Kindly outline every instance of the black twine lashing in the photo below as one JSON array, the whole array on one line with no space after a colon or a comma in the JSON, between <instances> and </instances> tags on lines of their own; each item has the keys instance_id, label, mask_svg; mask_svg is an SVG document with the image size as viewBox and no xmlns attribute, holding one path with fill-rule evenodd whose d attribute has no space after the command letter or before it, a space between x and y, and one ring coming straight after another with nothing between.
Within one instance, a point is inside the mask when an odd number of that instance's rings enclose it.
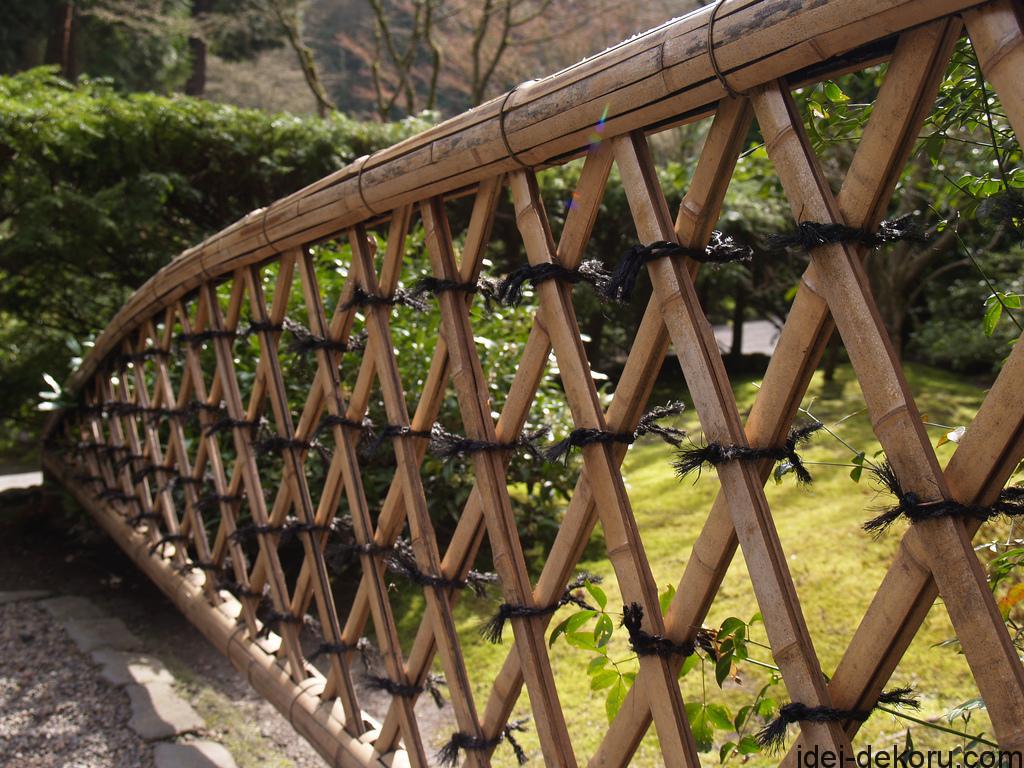
<instances>
[{"instance_id":1,"label":"black twine lashing","mask_svg":"<svg viewBox=\"0 0 1024 768\"><path fill-rule=\"evenodd\" d=\"M551 615L560 608L570 603L584 609L593 609L581 596L575 593L587 584L596 584L601 582L600 577L584 572L578 575L567 586L558 600L546 606L532 606L502 603L496 613L481 627L480 632L484 638L495 644L502 642L503 630L506 622L510 619Z\"/></svg>"},{"instance_id":2,"label":"black twine lashing","mask_svg":"<svg viewBox=\"0 0 1024 768\"><path fill-rule=\"evenodd\" d=\"M387 440L399 438L416 438L429 440L432 436L432 430L415 429L407 425L387 424L374 432L364 432L363 453L368 456L376 453Z\"/></svg>"},{"instance_id":3,"label":"black twine lashing","mask_svg":"<svg viewBox=\"0 0 1024 768\"><path fill-rule=\"evenodd\" d=\"M274 435L254 443L254 449L257 455L263 455L269 453L280 453L286 450L307 451L315 445L310 441L292 437L291 438L280 435Z\"/></svg>"},{"instance_id":4,"label":"black twine lashing","mask_svg":"<svg viewBox=\"0 0 1024 768\"><path fill-rule=\"evenodd\" d=\"M608 444L617 443L627 445L631 444L644 435L653 433L672 446L679 447L686 434L684 430L660 425L658 420L679 415L686 408L682 402L671 402L665 405L655 408L641 417L634 431L622 433L591 428L575 428L567 437L551 446L544 453L544 457L551 462L563 457L566 462L571 450L593 444Z\"/></svg>"},{"instance_id":5,"label":"black twine lashing","mask_svg":"<svg viewBox=\"0 0 1024 768\"><path fill-rule=\"evenodd\" d=\"M410 683L398 683L385 676L373 674L365 674L362 679L367 688L385 692L394 697L413 699L423 693L429 693L439 709L444 707L444 700L440 687L447 684L442 676L434 674L428 674L422 685Z\"/></svg>"},{"instance_id":6,"label":"black twine lashing","mask_svg":"<svg viewBox=\"0 0 1024 768\"><path fill-rule=\"evenodd\" d=\"M536 458L541 458L540 441L549 434L549 430L545 427L523 432L516 438L510 441L489 441L470 438L448 432L438 424L434 424L428 449L434 456L443 459L464 458L480 452L497 452L522 451Z\"/></svg>"},{"instance_id":7,"label":"black twine lashing","mask_svg":"<svg viewBox=\"0 0 1024 768\"><path fill-rule=\"evenodd\" d=\"M188 535L180 533L170 533L162 535L157 541L150 545L148 553L153 554L159 551L163 555L167 544L187 543L188 539Z\"/></svg>"},{"instance_id":8,"label":"black twine lashing","mask_svg":"<svg viewBox=\"0 0 1024 768\"><path fill-rule=\"evenodd\" d=\"M237 419L226 416L218 420L207 425L204 430L204 436L211 436L219 433L237 428L250 430L253 437L256 435L260 427L265 422L261 416L253 419L240 418L242 419Z\"/></svg>"},{"instance_id":9,"label":"black twine lashing","mask_svg":"<svg viewBox=\"0 0 1024 768\"><path fill-rule=\"evenodd\" d=\"M459 751L477 751L488 752L492 750L504 741L508 742L514 753L518 764L523 766L529 761L523 748L513 736L513 732L520 732L525 731L525 720L518 720L506 724L498 735L490 739L461 732L455 732L437 754L438 763L442 766L453 768L459 764Z\"/></svg>"},{"instance_id":10,"label":"black twine lashing","mask_svg":"<svg viewBox=\"0 0 1024 768\"><path fill-rule=\"evenodd\" d=\"M788 726L793 723L802 722L825 723L840 723L848 721L862 722L868 719L876 707L884 704L919 709L921 703L913 694L913 689L908 686L883 692L873 707L865 710L844 710L829 706L810 706L797 702L790 703L780 707L778 715L755 735L758 744L769 753L775 753L781 750L784 745Z\"/></svg>"},{"instance_id":11,"label":"black twine lashing","mask_svg":"<svg viewBox=\"0 0 1024 768\"><path fill-rule=\"evenodd\" d=\"M962 503L949 499L923 501L917 493L904 490L895 471L886 460L868 470L897 500L896 504L881 510L879 514L862 525L864 530L879 536L901 517L905 517L912 523L947 517L962 519L972 519L984 522L1001 516L1012 517L1024 516L1024 486L1013 486L1003 489L993 504L986 506Z\"/></svg>"},{"instance_id":12,"label":"black twine lashing","mask_svg":"<svg viewBox=\"0 0 1024 768\"><path fill-rule=\"evenodd\" d=\"M240 335L238 331L233 329L208 329L203 331L183 333L178 334L175 338L175 342L180 346L187 345L195 347L214 339L223 338L233 340Z\"/></svg>"},{"instance_id":13,"label":"black twine lashing","mask_svg":"<svg viewBox=\"0 0 1024 768\"><path fill-rule=\"evenodd\" d=\"M789 232L771 235L767 240L768 248L773 251L781 251L798 248L808 250L825 245L845 243L850 244L857 244L873 249L892 242L902 241L923 242L928 239L924 231L909 215L882 222L876 232L861 228L853 227L840 223L824 223L809 221L799 223L797 227Z\"/></svg>"},{"instance_id":14,"label":"black twine lashing","mask_svg":"<svg viewBox=\"0 0 1024 768\"><path fill-rule=\"evenodd\" d=\"M412 548L406 541L399 539L385 555L384 560L386 567L391 571L402 576L417 586L438 589L461 589L469 587L477 597L485 597L487 586L497 581L496 574L470 570L464 579L447 577L425 573L418 567Z\"/></svg>"},{"instance_id":15,"label":"black twine lashing","mask_svg":"<svg viewBox=\"0 0 1024 768\"><path fill-rule=\"evenodd\" d=\"M235 494L225 494L213 493L207 494L199 498L197 502L197 507L202 510L212 509L218 506L222 503L231 504L241 502L244 497L244 493L240 491Z\"/></svg>"},{"instance_id":16,"label":"black twine lashing","mask_svg":"<svg viewBox=\"0 0 1024 768\"><path fill-rule=\"evenodd\" d=\"M364 349L367 337L365 331L354 335L350 335L345 339L333 339L315 334L304 325L286 318L284 322L284 329L289 332L291 339L287 346L291 350L299 355L320 350L342 353Z\"/></svg>"},{"instance_id":17,"label":"black twine lashing","mask_svg":"<svg viewBox=\"0 0 1024 768\"><path fill-rule=\"evenodd\" d=\"M420 278L414 283L409 293L413 297L418 297L428 293L436 296L445 292L461 292L471 295L481 291L481 283L474 281L462 281L435 277L427 275Z\"/></svg>"},{"instance_id":18,"label":"black twine lashing","mask_svg":"<svg viewBox=\"0 0 1024 768\"><path fill-rule=\"evenodd\" d=\"M421 299L401 289L396 289L391 296L386 296L367 292L363 288L356 286L351 297L339 306L339 310L345 312L355 307L392 306L402 305L419 312L424 312L429 309L428 305Z\"/></svg>"},{"instance_id":19,"label":"black twine lashing","mask_svg":"<svg viewBox=\"0 0 1024 768\"><path fill-rule=\"evenodd\" d=\"M689 247L668 241L656 241L645 245L641 244L635 245L623 255L604 287L604 295L611 300L624 302L630 299L643 266L650 262L664 258L686 257L702 263L710 263L719 264L751 260L753 252L749 247L738 244L730 237L716 230L705 247Z\"/></svg>"},{"instance_id":20,"label":"black twine lashing","mask_svg":"<svg viewBox=\"0 0 1024 768\"><path fill-rule=\"evenodd\" d=\"M596 260L586 260L574 268L568 268L556 263L549 262L519 267L501 280L494 289L494 296L500 302L510 306L517 306L521 301L525 284L528 283L535 288L541 283L552 279L571 284L588 283L603 295L609 276L600 262Z\"/></svg>"},{"instance_id":21,"label":"black twine lashing","mask_svg":"<svg viewBox=\"0 0 1024 768\"><path fill-rule=\"evenodd\" d=\"M627 630L631 647L638 656L652 655L666 658L674 656L689 657L696 653L698 649L703 650L714 660L716 656L713 633L703 628L698 629L691 638L678 643L658 634L652 634L641 628L644 614L643 608L639 603L633 602L624 606L622 624Z\"/></svg>"},{"instance_id":22,"label":"black twine lashing","mask_svg":"<svg viewBox=\"0 0 1024 768\"><path fill-rule=\"evenodd\" d=\"M678 449L673 465L679 478L683 479L693 471L699 471L705 465L716 466L729 461L742 461L746 462L768 460L775 462L786 461L801 484L809 484L813 479L796 449L806 442L812 434L824 426L816 421L803 426L791 429L783 446L754 447L743 445L732 445L713 442L702 445L692 445Z\"/></svg>"},{"instance_id":23,"label":"black twine lashing","mask_svg":"<svg viewBox=\"0 0 1024 768\"><path fill-rule=\"evenodd\" d=\"M282 624L301 625L305 622L302 617L290 612L283 612L272 610L266 613L261 619L262 625L256 636L258 638L267 638L272 630L279 629Z\"/></svg>"}]
</instances>

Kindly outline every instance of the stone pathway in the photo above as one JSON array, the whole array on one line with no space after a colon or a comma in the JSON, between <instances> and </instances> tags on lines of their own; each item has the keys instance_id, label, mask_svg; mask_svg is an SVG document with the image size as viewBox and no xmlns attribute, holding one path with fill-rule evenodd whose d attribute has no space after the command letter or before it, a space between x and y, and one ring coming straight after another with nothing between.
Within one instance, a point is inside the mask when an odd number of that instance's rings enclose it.
<instances>
[{"instance_id":1,"label":"stone pathway","mask_svg":"<svg viewBox=\"0 0 1024 768\"><path fill-rule=\"evenodd\" d=\"M126 725L144 742L153 744L152 763L157 768L237 768L229 751L218 743L194 738L205 729L205 723L189 703L176 694L173 676L159 659L141 653L142 642L119 619L110 617L89 600L74 596L50 596L40 589L14 592L0 592L0 605L8 618L20 617L26 621L26 628L19 629L19 637L23 643L34 643L37 633L44 634L51 643L68 643L42 627L37 614L45 612L53 623L62 629L80 653L87 654L99 669L99 676L110 686L124 690L129 700L131 714ZM17 763L21 765L58 765L47 761L45 752L32 745L32 762ZM116 747L118 764L125 764L123 750L139 751L137 744L121 744ZM7 678L0 678L0 683L16 695L20 680L9 686ZM36 719L47 714L28 711L26 715ZM7 707L0 707L0 717L8 717ZM74 765L95 765L91 762ZM71 654L58 654L66 658Z\"/></svg>"}]
</instances>

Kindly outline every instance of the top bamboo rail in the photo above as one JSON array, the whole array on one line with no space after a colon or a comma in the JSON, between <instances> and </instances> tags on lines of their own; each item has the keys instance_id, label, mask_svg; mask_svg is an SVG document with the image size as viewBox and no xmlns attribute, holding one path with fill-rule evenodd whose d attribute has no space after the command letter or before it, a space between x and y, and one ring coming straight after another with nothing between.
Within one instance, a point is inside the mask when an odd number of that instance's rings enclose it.
<instances>
[{"instance_id":1,"label":"top bamboo rail","mask_svg":"<svg viewBox=\"0 0 1024 768\"><path fill-rule=\"evenodd\" d=\"M499 174L568 158L585 149L595 125L604 120L604 139L665 123L699 119L711 112L728 91L716 75L708 50L708 23L713 7L708 6L655 28L548 77L524 83L509 92L393 146L361 158L325 178L248 215L175 258L139 288L111 321L68 384L73 391L79 389L133 329L208 281L265 260L286 249L311 243L406 205L473 186ZM914 26L979 5L978 0L724 0L714 15L714 56L731 89L743 92L808 68Z\"/></svg>"}]
</instances>

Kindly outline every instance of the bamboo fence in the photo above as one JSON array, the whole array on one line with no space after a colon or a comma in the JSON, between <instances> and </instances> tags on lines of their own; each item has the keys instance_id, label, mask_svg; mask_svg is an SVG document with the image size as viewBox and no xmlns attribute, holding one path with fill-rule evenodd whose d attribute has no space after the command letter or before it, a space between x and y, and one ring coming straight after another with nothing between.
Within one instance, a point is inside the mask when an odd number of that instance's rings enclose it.
<instances>
[{"instance_id":1,"label":"bamboo fence","mask_svg":"<svg viewBox=\"0 0 1024 768\"><path fill-rule=\"evenodd\" d=\"M876 230L933 103L954 44L966 31L1017 135L1024 129L1024 12L1013 0L727 0L662 25L548 78L528 83L253 213L173 260L135 293L98 339L69 386L82 400L51 423L43 462L171 600L333 766L430 765L436 758L415 711L436 666L443 670L466 765L487 765L517 706L528 705L544 764L571 766L579 762L551 668L545 631L598 523L623 600L643 607L642 632L678 647L695 639L737 549L741 550L786 689L793 702L851 712L871 710L938 595L942 598L1003 750L1024 750L1024 671L970 542L980 523L948 515L913 523L838 667L826 678L820 666L763 489L775 459L718 463L720 486L665 618L621 473L626 441L596 439L582 446L582 472L538 581L528 574L506 469L553 353L575 428L614 438L635 432L670 344L708 442L764 450L785 442L828 339L838 328L862 388L873 429L904 489L926 504L992 505L1024 453L1024 346L1017 344L947 467L940 467L877 311L861 261L867 248L849 240L814 247L752 411L744 424L694 284L698 254L709 241L750 124L755 118L796 220ZM679 255L647 262L653 291L608 408L601 407L566 279L536 282L539 310L497 419L474 339L471 309L497 207L509 193L529 266L570 272L580 268L613 165L619 171L640 243L678 243ZM641 654L637 680L589 762L595 766L626 766L653 723L665 765L695 767L700 759L677 679L685 653ZM842 187L833 195L791 96L792 88L886 60L889 68ZM509 652L485 702L477 702L452 607L485 546L512 614ZM406 236L418 215L433 276L448 283L436 296L441 329L413 413L392 337L407 315L386 298L399 295ZM457 400L474 485L449 542L438 542L420 474L432 427L450 390ZM715 115L688 189L674 218L668 209L647 144L650 133ZM400 634L384 558L404 532L426 608L413 638ZM536 171L585 155L581 177L556 244L537 185ZM394 481L379 498L367 493L360 449L367 411L379 402L387 420L379 438L394 449ZM793 765L796 745L846 751L863 721L849 717L799 721L799 736L783 761ZM384 718L369 717L360 702L367 632L372 632L393 698ZM341 295L326 295L314 246L331 238L346 241L352 256ZM292 413L296 380L283 343L299 310L312 373L300 412ZM329 562L342 509L355 578L342 612ZM459 253L449 227L449 198L470 194L473 207ZM255 354L255 376L239 377L237 360ZM332 449L313 483L318 442ZM310 649L307 616L315 617L319 654ZM367 336L361 357L354 352L358 329ZM589 138L601 120L601 142Z\"/></svg>"}]
</instances>

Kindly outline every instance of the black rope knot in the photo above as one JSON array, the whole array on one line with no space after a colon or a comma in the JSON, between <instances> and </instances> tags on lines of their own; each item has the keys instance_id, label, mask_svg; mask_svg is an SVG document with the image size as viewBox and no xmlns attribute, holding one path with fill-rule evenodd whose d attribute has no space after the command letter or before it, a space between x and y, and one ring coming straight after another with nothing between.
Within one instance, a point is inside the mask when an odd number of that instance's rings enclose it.
<instances>
[{"instance_id":1,"label":"black rope knot","mask_svg":"<svg viewBox=\"0 0 1024 768\"><path fill-rule=\"evenodd\" d=\"M556 263L550 262L533 265L525 265L513 271L499 282L494 289L494 295L497 300L510 306L517 306L521 301L524 287L527 282L535 288L541 283L553 279L571 284L586 283L594 287L601 294L610 277L598 260L588 260L571 269Z\"/></svg>"},{"instance_id":2,"label":"black rope knot","mask_svg":"<svg viewBox=\"0 0 1024 768\"><path fill-rule=\"evenodd\" d=\"M252 419L236 419L226 416L206 426L204 433L205 436L210 436L236 428L249 429L254 438L259 428L263 423L263 419L259 417Z\"/></svg>"},{"instance_id":3,"label":"black rope knot","mask_svg":"<svg viewBox=\"0 0 1024 768\"><path fill-rule=\"evenodd\" d=\"M428 674L421 686L411 683L398 683L385 676L368 674L363 676L363 682L368 688L385 692L392 696L397 697L413 699L423 693L429 693L439 709L444 707L444 699L440 687L447 684L442 676L434 674Z\"/></svg>"},{"instance_id":4,"label":"black rope knot","mask_svg":"<svg viewBox=\"0 0 1024 768\"><path fill-rule=\"evenodd\" d=\"M687 257L699 262L719 264L746 261L752 258L752 251L749 247L738 244L730 237L718 231L714 231L707 246L703 247L688 247L669 241L656 241L646 245L640 244L634 246L624 254L604 287L604 295L611 300L624 302L630 299L642 268L647 263L664 258Z\"/></svg>"},{"instance_id":5,"label":"black rope knot","mask_svg":"<svg viewBox=\"0 0 1024 768\"><path fill-rule=\"evenodd\" d=\"M708 630L701 628L696 631L693 638L677 643L659 634L653 634L641 629L644 612L643 607L638 603L634 602L624 606L622 624L627 629L631 647L638 656L653 655L665 658L675 656L690 657L699 649L704 650L712 659L716 658L713 633Z\"/></svg>"},{"instance_id":6,"label":"black rope knot","mask_svg":"<svg viewBox=\"0 0 1024 768\"><path fill-rule=\"evenodd\" d=\"M429 307L423 300L401 289L396 289L392 296L388 296L370 293L360 287L356 286L351 297L339 306L339 311L347 311L355 307L393 306L402 305L419 312L426 312Z\"/></svg>"},{"instance_id":7,"label":"black rope knot","mask_svg":"<svg viewBox=\"0 0 1024 768\"><path fill-rule=\"evenodd\" d=\"M547 427L521 433L517 438L507 442L478 440L450 433L438 424L434 424L428 449L436 457L443 459L464 458L476 453L485 452L523 451L536 458L541 458L540 443L549 433Z\"/></svg>"},{"instance_id":8,"label":"black rope knot","mask_svg":"<svg viewBox=\"0 0 1024 768\"><path fill-rule=\"evenodd\" d=\"M841 243L858 244L873 249L885 244L903 240L917 242L927 241L926 233L907 215L895 219L883 221L876 232L839 223L802 222L791 232L771 235L767 241L768 249L778 251L797 248L808 250L825 245Z\"/></svg>"},{"instance_id":9,"label":"black rope knot","mask_svg":"<svg viewBox=\"0 0 1024 768\"><path fill-rule=\"evenodd\" d=\"M407 425L386 424L378 432L371 423L368 430L364 423L364 436L367 438L362 449L364 455L372 455L378 451L386 440L398 438L410 438L431 439L433 434L432 430L419 430Z\"/></svg>"},{"instance_id":10,"label":"black rope knot","mask_svg":"<svg viewBox=\"0 0 1024 768\"><path fill-rule=\"evenodd\" d=\"M904 490L892 466L885 461L870 470L871 474L897 499L897 504L881 510L880 514L865 523L863 529L880 536L893 523L901 517L905 517L912 523L946 517L987 521L1000 516L1015 517L1024 515L1024 486L1014 486L1003 489L993 504L989 506L964 504L948 499L924 501L914 492Z\"/></svg>"},{"instance_id":11,"label":"black rope knot","mask_svg":"<svg viewBox=\"0 0 1024 768\"><path fill-rule=\"evenodd\" d=\"M271 631L278 628L283 624L302 625L304 621L303 617L297 615L290 612L281 612L272 610L266 612L265 616L261 619L262 625L256 636L258 638L264 638L268 637Z\"/></svg>"},{"instance_id":12,"label":"black rope knot","mask_svg":"<svg viewBox=\"0 0 1024 768\"><path fill-rule=\"evenodd\" d=\"M250 336L256 334L279 333L283 331L285 327L284 322L276 323L267 320L265 321L250 321L248 327L244 333L245 336Z\"/></svg>"},{"instance_id":13,"label":"black rope knot","mask_svg":"<svg viewBox=\"0 0 1024 768\"><path fill-rule=\"evenodd\" d=\"M621 433L591 428L575 428L567 437L548 448L544 453L544 458L553 462L563 457L566 462L571 450L593 444L607 444L616 443L630 445L643 435L654 434L675 447L679 447L686 433L682 430L672 427L665 427L657 423L661 419L680 414L686 408L682 402L672 402L651 410L640 419L634 432Z\"/></svg>"},{"instance_id":14,"label":"black rope knot","mask_svg":"<svg viewBox=\"0 0 1024 768\"><path fill-rule=\"evenodd\" d=\"M347 643L343 641L333 642L322 642L308 658L311 662L323 655L345 655L355 652L360 653L364 666L368 669L372 668L377 662L377 653L370 640L362 636L356 643Z\"/></svg>"},{"instance_id":15,"label":"black rope knot","mask_svg":"<svg viewBox=\"0 0 1024 768\"><path fill-rule=\"evenodd\" d=\"M829 706L810 706L797 702L790 703L780 707L777 717L756 734L756 739L759 745L770 753L778 752L784 745L787 729L790 724L800 722L827 723L853 721L863 722L869 718L875 708L884 704L919 709L920 703L909 686L882 692L874 706L866 710L844 710Z\"/></svg>"},{"instance_id":16,"label":"black rope knot","mask_svg":"<svg viewBox=\"0 0 1024 768\"><path fill-rule=\"evenodd\" d=\"M326 414L321 420L315 434L319 434L335 426L356 430L362 433L372 434L374 427L373 423L367 416L360 420L352 419L342 415L338 415Z\"/></svg>"},{"instance_id":17,"label":"black rope knot","mask_svg":"<svg viewBox=\"0 0 1024 768\"><path fill-rule=\"evenodd\" d=\"M705 464L715 466L730 461L753 461L770 460L774 462L785 461L797 477L798 482L805 484L812 482L812 478L797 451L798 447L807 442L812 434L824 426L819 422L812 423L791 429L783 445L779 446L755 447L740 445L721 444L712 442L702 446L693 445L678 449L673 465L679 478L682 479L695 470L699 471Z\"/></svg>"},{"instance_id":18,"label":"black rope knot","mask_svg":"<svg viewBox=\"0 0 1024 768\"><path fill-rule=\"evenodd\" d=\"M497 574L470 570L464 579L446 577L425 573L419 569L412 549L408 542L399 538L385 555L385 565L391 571L405 578L418 586L439 589L462 589L468 587L479 597L485 597L487 586L497 581Z\"/></svg>"},{"instance_id":19,"label":"black rope knot","mask_svg":"<svg viewBox=\"0 0 1024 768\"><path fill-rule=\"evenodd\" d=\"M286 318L284 322L284 329L289 332L292 338L288 345L289 349L298 354L304 354L318 350L324 350L342 353L364 349L366 342L366 336L365 331L345 339L332 339L312 333L312 331L300 323Z\"/></svg>"},{"instance_id":20,"label":"black rope knot","mask_svg":"<svg viewBox=\"0 0 1024 768\"><path fill-rule=\"evenodd\" d=\"M480 630L482 636L494 644L502 642L503 630L506 622L513 618L519 618L551 615L560 608L570 603L584 609L593 609L577 591L583 588L587 584L596 584L601 582L600 577L584 572L577 575L573 581L569 583L560 598L556 601L546 606L532 606L502 603L497 611Z\"/></svg>"},{"instance_id":21,"label":"black rope knot","mask_svg":"<svg viewBox=\"0 0 1024 768\"><path fill-rule=\"evenodd\" d=\"M527 756L521 745L513 738L513 732L524 732L526 720L518 720L506 724L498 735L490 739L461 732L456 732L437 754L438 763L442 766L453 768L458 765L459 751L482 751L489 752L501 743L506 740L513 749L518 765L525 765L528 760Z\"/></svg>"},{"instance_id":22,"label":"black rope knot","mask_svg":"<svg viewBox=\"0 0 1024 768\"><path fill-rule=\"evenodd\" d=\"M165 549L168 544L187 543L188 539L188 535L180 533L168 533L163 535L154 543L149 548L149 553L152 554L158 552L162 555Z\"/></svg>"},{"instance_id":23,"label":"black rope knot","mask_svg":"<svg viewBox=\"0 0 1024 768\"><path fill-rule=\"evenodd\" d=\"M153 511L147 512L140 512L129 518L128 517L127 523L133 527L138 527L143 522L149 520L158 521L162 519L162 516L159 512Z\"/></svg>"},{"instance_id":24,"label":"black rope knot","mask_svg":"<svg viewBox=\"0 0 1024 768\"><path fill-rule=\"evenodd\" d=\"M471 295L481 290L480 283L472 281L461 281L434 277L428 275L420 278L413 285L409 295L413 297L418 297L428 293L436 296L445 292L461 292Z\"/></svg>"}]
</instances>

